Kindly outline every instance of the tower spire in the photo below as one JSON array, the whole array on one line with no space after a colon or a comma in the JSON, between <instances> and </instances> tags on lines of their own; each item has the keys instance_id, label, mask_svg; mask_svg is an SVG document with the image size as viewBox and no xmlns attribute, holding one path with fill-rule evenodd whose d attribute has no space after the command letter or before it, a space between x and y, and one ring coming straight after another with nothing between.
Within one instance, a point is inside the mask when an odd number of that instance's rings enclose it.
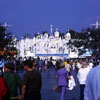
<instances>
[{"instance_id":1,"label":"tower spire","mask_svg":"<svg viewBox=\"0 0 100 100\"><path fill-rule=\"evenodd\" d=\"M69 33L70 29L69 31L69 28L67 32Z\"/></svg>"},{"instance_id":2,"label":"tower spire","mask_svg":"<svg viewBox=\"0 0 100 100\"><path fill-rule=\"evenodd\" d=\"M58 28L56 28L56 31L58 31Z\"/></svg>"},{"instance_id":3,"label":"tower spire","mask_svg":"<svg viewBox=\"0 0 100 100\"><path fill-rule=\"evenodd\" d=\"M53 25L50 25L51 29L50 27L51 36L53 33L53 27L52 29Z\"/></svg>"}]
</instances>

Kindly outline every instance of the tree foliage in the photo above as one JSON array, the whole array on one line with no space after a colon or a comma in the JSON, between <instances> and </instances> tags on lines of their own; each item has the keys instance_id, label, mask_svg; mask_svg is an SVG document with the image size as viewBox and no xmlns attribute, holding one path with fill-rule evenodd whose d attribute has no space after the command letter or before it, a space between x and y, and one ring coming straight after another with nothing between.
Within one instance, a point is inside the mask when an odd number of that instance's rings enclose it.
<instances>
[{"instance_id":1,"label":"tree foliage","mask_svg":"<svg viewBox=\"0 0 100 100\"><path fill-rule=\"evenodd\" d=\"M86 29L85 29L80 32L75 32L74 30L70 30L70 31L72 38L73 41L70 43L72 44L78 48L83 47L81 50L84 54L84 50L87 49L94 51L93 52L93 56L97 56L100 55L100 28L96 29L92 29L88 28Z\"/></svg>"},{"instance_id":2,"label":"tree foliage","mask_svg":"<svg viewBox=\"0 0 100 100\"><path fill-rule=\"evenodd\" d=\"M3 50L6 46L7 48L9 43L10 44L12 40L12 38L11 33L7 32L7 29L4 27L0 25L0 49Z\"/></svg>"}]
</instances>

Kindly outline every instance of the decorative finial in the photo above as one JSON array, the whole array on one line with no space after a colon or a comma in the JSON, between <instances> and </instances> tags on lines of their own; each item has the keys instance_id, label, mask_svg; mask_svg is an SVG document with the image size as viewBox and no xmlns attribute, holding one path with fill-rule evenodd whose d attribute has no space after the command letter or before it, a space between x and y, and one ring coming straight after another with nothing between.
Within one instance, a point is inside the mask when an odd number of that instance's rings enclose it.
<instances>
[{"instance_id":1,"label":"decorative finial","mask_svg":"<svg viewBox=\"0 0 100 100\"><path fill-rule=\"evenodd\" d=\"M54 25L50 25L51 29L50 30L52 35L53 31L52 26Z\"/></svg>"},{"instance_id":2,"label":"decorative finial","mask_svg":"<svg viewBox=\"0 0 100 100\"><path fill-rule=\"evenodd\" d=\"M40 34L38 31L38 36Z\"/></svg>"},{"instance_id":3,"label":"decorative finial","mask_svg":"<svg viewBox=\"0 0 100 100\"><path fill-rule=\"evenodd\" d=\"M58 28L56 28L56 31L58 31Z\"/></svg>"},{"instance_id":4,"label":"decorative finial","mask_svg":"<svg viewBox=\"0 0 100 100\"><path fill-rule=\"evenodd\" d=\"M70 30L68 28L68 34Z\"/></svg>"},{"instance_id":5,"label":"decorative finial","mask_svg":"<svg viewBox=\"0 0 100 100\"><path fill-rule=\"evenodd\" d=\"M23 35L21 38L24 39Z\"/></svg>"}]
</instances>

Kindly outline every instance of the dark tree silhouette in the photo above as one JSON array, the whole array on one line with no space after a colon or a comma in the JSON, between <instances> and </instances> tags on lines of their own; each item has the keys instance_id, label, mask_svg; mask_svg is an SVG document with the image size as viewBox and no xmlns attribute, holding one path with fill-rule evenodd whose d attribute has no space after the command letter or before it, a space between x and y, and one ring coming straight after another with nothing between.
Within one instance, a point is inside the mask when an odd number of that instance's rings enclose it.
<instances>
[{"instance_id":1,"label":"dark tree silhouette","mask_svg":"<svg viewBox=\"0 0 100 100\"><path fill-rule=\"evenodd\" d=\"M8 44L10 44L12 40L12 36L10 35L13 34L6 31L8 30L4 27L0 25L0 48L2 51L5 47L8 48Z\"/></svg>"}]
</instances>

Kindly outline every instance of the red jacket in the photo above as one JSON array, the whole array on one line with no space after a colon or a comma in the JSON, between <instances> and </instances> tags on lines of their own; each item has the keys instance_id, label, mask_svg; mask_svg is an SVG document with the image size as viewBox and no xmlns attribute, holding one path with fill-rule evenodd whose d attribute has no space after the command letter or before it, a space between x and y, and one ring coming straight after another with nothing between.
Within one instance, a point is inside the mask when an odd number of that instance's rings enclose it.
<instances>
[{"instance_id":1,"label":"red jacket","mask_svg":"<svg viewBox=\"0 0 100 100\"><path fill-rule=\"evenodd\" d=\"M6 87L4 79L1 77L0 78L0 100L2 100L2 96L4 96L7 92L7 87Z\"/></svg>"}]
</instances>

